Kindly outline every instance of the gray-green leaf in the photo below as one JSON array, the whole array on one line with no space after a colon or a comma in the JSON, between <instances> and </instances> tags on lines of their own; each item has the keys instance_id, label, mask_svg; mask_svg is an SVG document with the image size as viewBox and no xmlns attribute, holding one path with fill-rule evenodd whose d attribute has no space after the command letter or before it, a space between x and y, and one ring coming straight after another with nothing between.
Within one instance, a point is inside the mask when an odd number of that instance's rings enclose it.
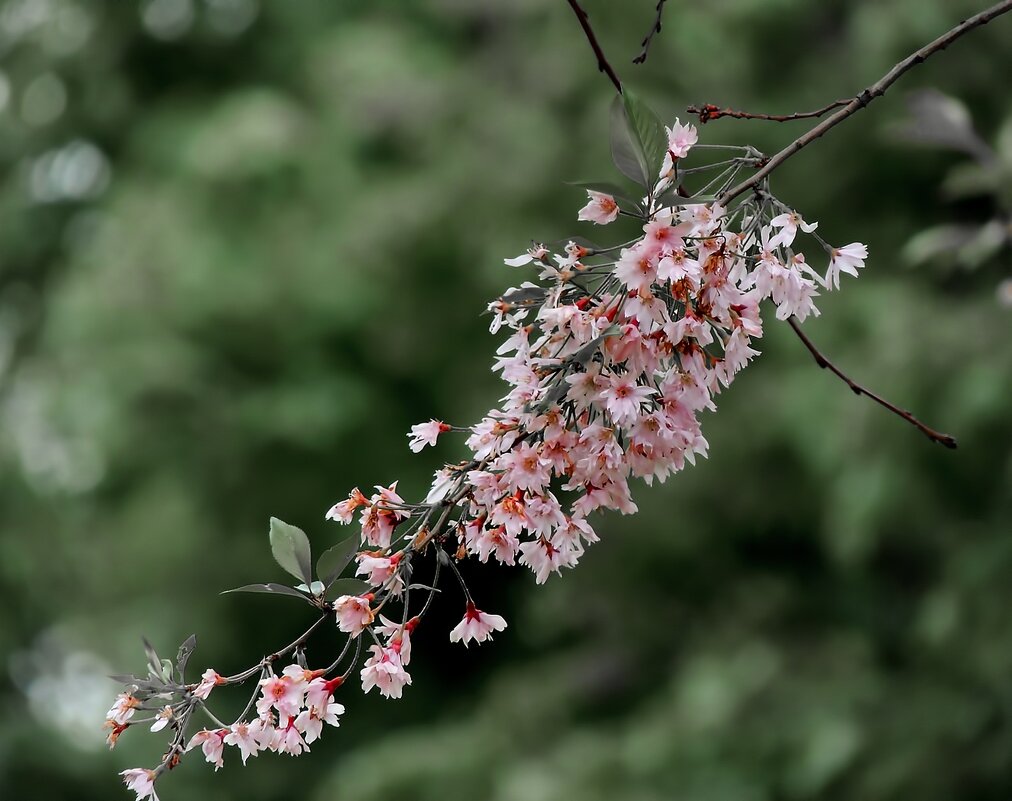
<instances>
[{"instance_id":1,"label":"gray-green leaf","mask_svg":"<svg viewBox=\"0 0 1012 801\"><path fill-rule=\"evenodd\" d=\"M317 576L328 589L351 561L358 549L360 542L358 535L352 535L333 546L323 553L317 562Z\"/></svg>"},{"instance_id":2,"label":"gray-green leaf","mask_svg":"<svg viewBox=\"0 0 1012 801\"><path fill-rule=\"evenodd\" d=\"M221 594L227 594L237 592L260 593L283 595L299 598L306 601L310 600L307 595L291 587L284 585L273 583L267 583L265 584L251 584L223 591Z\"/></svg>"},{"instance_id":3,"label":"gray-green leaf","mask_svg":"<svg viewBox=\"0 0 1012 801\"><path fill-rule=\"evenodd\" d=\"M367 593L372 589L370 584L362 580L354 578L344 578L334 581L330 588L333 592L335 596L348 595L361 595Z\"/></svg>"},{"instance_id":4,"label":"gray-green leaf","mask_svg":"<svg viewBox=\"0 0 1012 801\"><path fill-rule=\"evenodd\" d=\"M272 517L270 521L270 541L273 556L279 565L285 570L308 585L312 582L312 564L310 544L307 535L299 528Z\"/></svg>"},{"instance_id":5,"label":"gray-green leaf","mask_svg":"<svg viewBox=\"0 0 1012 801\"><path fill-rule=\"evenodd\" d=\"M654 112L642 101L627 90L623 95L616 97L611 109L611 146L613 161L621 173L645 188L650 189L658 177L667 148L667 140L663 126Z\"/></svg>"}]
</instances>

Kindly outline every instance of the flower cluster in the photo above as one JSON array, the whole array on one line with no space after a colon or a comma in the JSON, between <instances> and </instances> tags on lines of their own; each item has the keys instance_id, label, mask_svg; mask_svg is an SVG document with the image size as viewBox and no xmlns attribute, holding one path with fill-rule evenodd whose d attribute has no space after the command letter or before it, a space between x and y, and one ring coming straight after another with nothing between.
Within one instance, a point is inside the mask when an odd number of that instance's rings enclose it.
<instances>
[{"instance_id":1,"label":"flower cluster","mask_svg":"<svg viewBox=\"0 0 1012 801\"><path fill-rule=\"evenodd\" d=\"M124 779L140 798L154 797L154 778L197 745L216 768L222 765L225 746L237 746L243 761L263 750L298 755L320 736L324 724L336 725L343 708L332 695L356 667L364 641L371 641L359 675L363 691L399 699L408 684L412 634L434 599L437 588L411 583L414 561L434 553L434 586L445 568L461 584L465 615L448 636L455 643L484 642L508 625L502 617L479 610L456 564L465 559L529 567L538 585L578 563L588 545L598 540L590 516L600 509L636 513L629 480L663 481L708 452L700 421L704 412L715 410L717 397L758 353L754 346L763 333L760 305L770 300L779 319L816 315L819 292L838 288L841 274L856 275L868 254L863 244L831 248L802 217L762 188L733 205L687 197L686 177L727 166L707 187L717 185L718 196L742 169L756 164L755 150L739 148L743 155L686 170L681 164L697 144L696 128L675 122L642 200L632 201L602 187L592 188L578 218L603 226L625 218L639 220L632 240L609 248L573 240L555 249L539 243L505 264L532 275L489 305L491 332L507 331L492 368L508 386L500 405L466 431L470 459L439 468L425 500L410 504L399 495L396 482L367 495L356 488L328 511L325 518L359 529L335 571L318 566L318 582L305 571L310 557L301 530L278 562L305 582L296 588L257 584L248 589L302 596L322 613L317 624L288 647L233 678L208 670L197 685L188 685L152 657L153 684L122 695L108 715L112 744L139 708L154 710L152 730L170 726L176 739L157 771L125 770ZM260 674L258 689L240 720L185 736L190 716L218 685L240 683ZM329 619L348 639L334 664L316 671L295 663L275 675L272 660L301 649L315 626ZM414 426L408 435L411 451L436 445L440 436L457 429L437 419ZM795 242L804 233L829 256L825 273L815 271ZM354 656L343 674L330 679L353 644ZM360 579L336 578L351 560ZM156 698L174 702L145 707ZM395 620L382 614L396 606Z\"/></svg>"},{"instance_id":2,"label":"flower cluster","mask_svg":"<svg viewBox=\"0 0 1012 801\"><path fill-rule=\"evenodd\" d=\"M168 766L173 766L180 754L199 748L207 761L217 769L223 766L226 745L237 748L243 764L252 756L264 751L297 755L310 750L310 745L321 737L325 724L337 727L345 708L334 700L334 692L343 682L343 676L327 680L321 671L312 671L293 663L277 675L271 672L258 682L259 697L255 698L255 717L247 719L254 703L234 723L198 730L183 746L182 741ZM152 731L158 731L171 723L182 734L182 726L198 704L203 705L214 686L231 683L212 669L208 669L198 684L187 687L178 703L164 706L153 718ZM140 688L135 684L130 691L120 695L106 717L115 736L130 724L135 710L145 708L142 701L133 694ZM135 792L138 799L157 798L153 787L160 770L130 769L121 773L127 786ZM110 733L111 744L116 738Z\"/></svg>"}]
</instances>

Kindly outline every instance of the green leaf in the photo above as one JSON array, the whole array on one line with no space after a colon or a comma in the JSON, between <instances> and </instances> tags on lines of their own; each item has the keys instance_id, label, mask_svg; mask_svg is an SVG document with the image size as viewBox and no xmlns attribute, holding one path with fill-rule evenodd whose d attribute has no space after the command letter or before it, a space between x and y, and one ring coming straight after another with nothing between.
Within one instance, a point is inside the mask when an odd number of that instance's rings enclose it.
<instances>
[{"instance_id":1,"label":"green leaf","mask_svg":"<svg viewBox=\"0 0 1012 801\"><path fill-rule=\"evenodd\" d=\"M664 128L656 114L642 101L627 90L623 95L616 97L611 107L611 150L614 163L621 173L646 189L651 189L658 177L667 148L667 140Z\"/></svg>"},{"instance_id":2,"label":"green leaf","mask_svg":"<svg viewBox=\"0 0 1012 801\"><path fill-rule=\"evenodd\" d=\"M360 538L356 535L352 535L333 546L323 553L317 562L317 576L328 589L354 557L360 544Z\"/></svg>"},{"instance_id":3,"label":"green leaf","mask_svg":"<svg viewBox=\"0 0 1012 801\"><path fill-rule=\"evenodd\" d=\"M128 685L133 684L137 684L150 681L147 676L141 676L137 674L111 674L109 678L116 682Z\"/></svg>"},{"instance_id":4,"label":"green leaf","mask_svg":"<svg viewBox=\"0 0 1012 801\"><path fill-rule=\"evenodd\" d=\"M251 584L223 591L221 594L226 594L238 592L259 593L282 595L299 598L306 601L310 600L306 594L295 589L284 585L273 583L265 584Z\"/></svg>"},{"instance_id":5,"label":"green leaf","mask_svg":"<svg viewBox=\"0 0 1012 801\"><path fill-rule=\"evenodd\" d=\"M584 366L592 359L594 355L600 348L604 339L621 334L621 327L614 324L603 333L585 345L568 358L570 362Z\"/></svg>"},{"instance_id":6,"label":"green leaf","mask_svg":"<svg viewBox=\"0 0 1012 801\"><path fill-rule=\"evenodd\" d=\"M668 138L663 125L654 111L641 99L627 89L622 96L626 113L632 132L645 155L647 163L648 177L651 185L656 181L668 149Z\"/></svg>"},{"instance_id":7,"label":"green leaf","mask_svg":"<svg viewBox=\"0 0 1012 801\"><path fill-rule=\"evenodd\" d=\"M176 669L178 673L180 682L184 680L184 673L189 659L196 646L197 639L195 634L187 638L180 646L177 652L176 659Z\"/></svg>"},{"instance_id":8,"label":"green leaf","mask_svg":"<svg viewBox=\"0 0 1012 801\"><path fill-rule=\"evenodd\" d=\"M560 379L552 387L538 405L538 409L545 409L549 408L567 395L570 385L564 379Z\"/></svg>"},{"instance_id":9,"label":"green leaf","mask_svg":"<svg viewBox=\"0 0 1012 801\"><path fill-rule=\"evenodd\" d=\"M371 585L362 580L354 578L343 578L334 581L330 588L337 595L361 595L368 592L372 589Z\"/></svg>"},{"instance_id":10,"label":"green leaf","mask_svg":"<svg viewBox=\"0 0 1012 801\"><path fill-rule=\"evenodd\" d=\"M164 679L165 677L162 672L162 661L152 645L146 638L142 638L144 649L147 657L149 670L152 676L156 678Z\"/></svg>"},{"instance_id":11,"label":"green leaf","mask_svg":"<svg viewBox=\"0 0 1012 801\"><path fill-rule=\"evenodd\" d=\"M299 528L272 517L270 521L270 540L272 553L277 563L288 573L301 580L308 585L312 582L312 565L310 544L307 535Z\"/></svg>"}]
</instances>

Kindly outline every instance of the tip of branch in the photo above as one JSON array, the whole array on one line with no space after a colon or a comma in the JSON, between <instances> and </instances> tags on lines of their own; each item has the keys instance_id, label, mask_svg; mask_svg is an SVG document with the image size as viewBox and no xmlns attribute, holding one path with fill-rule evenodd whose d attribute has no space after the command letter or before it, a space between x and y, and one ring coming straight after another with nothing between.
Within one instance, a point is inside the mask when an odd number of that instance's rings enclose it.
<instances>
[{"instance_id":1,"label":"tip of branch","mask_svg":"<svg viewBox=\"0 0 1012 801\"><path fill-rule=\"evenodd\" d=\"M957 449L957 442L954 437L947 435L940 435L934 439L948 449L955 450Z\"/></svg>"}]
</instances>

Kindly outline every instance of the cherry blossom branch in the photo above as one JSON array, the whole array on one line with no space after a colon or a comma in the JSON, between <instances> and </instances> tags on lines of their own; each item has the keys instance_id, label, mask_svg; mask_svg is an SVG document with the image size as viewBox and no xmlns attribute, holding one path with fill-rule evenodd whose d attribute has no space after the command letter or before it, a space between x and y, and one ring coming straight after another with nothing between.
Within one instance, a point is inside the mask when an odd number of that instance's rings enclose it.
<instances>
[{"instance_id":1,"label":"cherry blossom branch","mask_svg":"<svg viewBox=\"0 0 1012 801\"><path fill-rule=\"evenodd\" d=\"M589 22L589 16L576 0L566 0L576 15L579 22L596 57L599 71L607 75L618 93L622 95L623 89L621 81L608 61Z\"/></svg>"},{"instance_id":2,"label":"cherry blossom branch","mask_svg":"<svg viewBox=\"0 0 1012 801\"><path fill-rule=\"evenodd\" d=\"M825 357L803 331L797 318L793 316L788 318L788 323L811 354L819 368L827 369L847 384L856 395L864 395L917 428L932 441L940 444L949 449L957 449L956 439L949 435L935 430L925 424L908 411L900 408L882 397L854 381Z\"/></svg>"},{"instance_id":3,"label":"cherry blossom branch","mask_svg":"<svg viewBox=\"0 0 1012 801\"><path fill-rule=\"evenodd\" d=\"M663 11L667 0L658 0L656 7L656 15L652 26L644 38L641 43L642 49L638 56L632 60L634 64L643 64L647 59L650 46L655 35L661 33Z\"/></svg>"},{"instance_id":4,"label":"cherry blossom branch","mask_svg":"<svg viewBox=\"0 0 1012 801\"><path fill-rule=\"evenodd\" d=\"M749 178L722 194L717 203L725 206L729 201L759 185L779 166L809 144L822 136L831 129L865 107L876 98L882 96L890 86L912 68L922 63L933 54L945 49L964 34L986 24L997 17L1012 10L1012 0L1003 0L995 5L961 22L944 34L899 62L879 80L859 93L842 108L771 157L768 163Z\"/></svg>"},{"instance_id":5,"label":"cherry blossom branch","mask_svg":"<svg viewBox=\"0 0 1012 801\"><path fill-rule=\"evenodd\" d=\"M328 619L331 609L327 608L322 611L321 616L291 643L275 652L266 655L255 665L235 675L223 678L223 684L236 684L245 682L249 677L269 666L274 662L304 644L316 629Z\"/></svg>"},{"instance_id":6,"label":"cherry blossom branch","mask_svg":"<svg viewBox=\"0 0 1012 801\"><path fill-rule=\"evenodd\" d=\"M851 98L845 98L831 103L817 110L806 112L797 112L785 115L771 115L759 113L754 113L728 108L722 109L713 104L705 104L701 106L690 105L686 108L687 112L698 116L700 123L705 124L710 121L726 117L736 119L757 120L777 122L785 122L803 119L818 118L835 109L845 106L851 102Z\"/></svg>"}]
</instances>

